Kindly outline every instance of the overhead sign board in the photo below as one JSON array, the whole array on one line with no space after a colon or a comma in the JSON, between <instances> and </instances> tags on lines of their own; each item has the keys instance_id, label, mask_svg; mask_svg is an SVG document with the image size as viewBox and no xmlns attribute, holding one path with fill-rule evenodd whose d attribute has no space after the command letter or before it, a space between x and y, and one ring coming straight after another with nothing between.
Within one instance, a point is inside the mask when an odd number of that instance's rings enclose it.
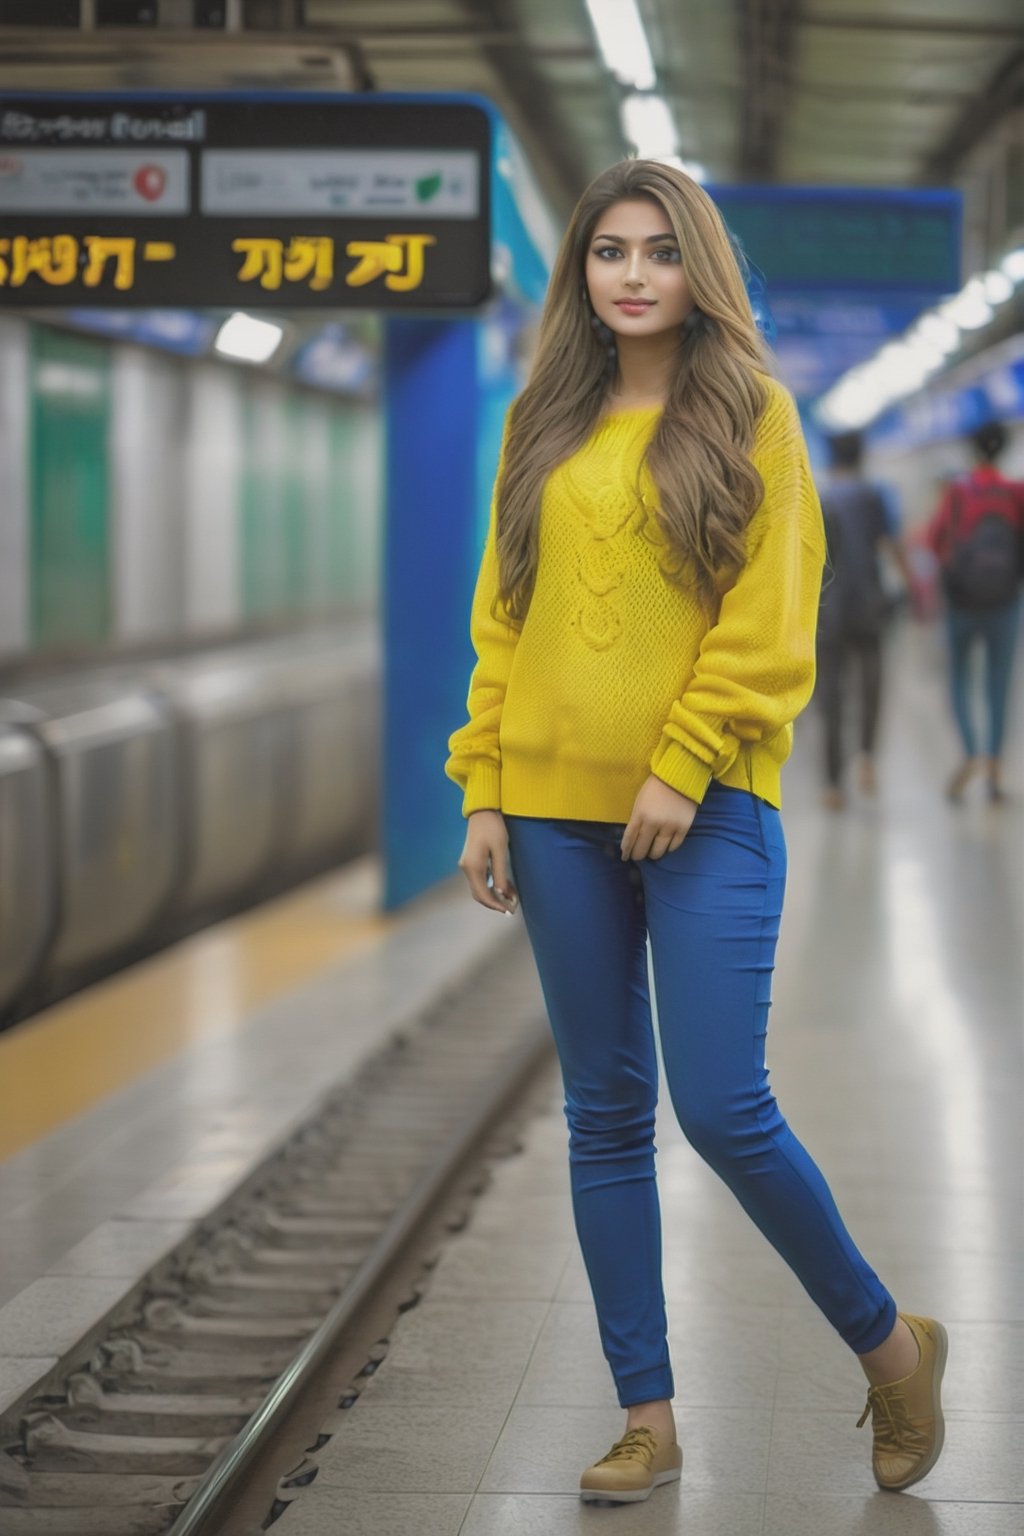
<instances>
[{"instance_id":1,"label":"overhead sign board","mask_svg":"<svg viewBox=\"0 0 1024 1536\"><path fill-rule=\"evenodd\" d=\"M802 401L820 395L846 370L874 354L887 340L901 333L924 310L960 288L962 198L958 192L944 189L891 189L732 185L707 188L752 265L762 272L776 333L772 344L785 382Z\"/></svg>"},{"instance_id":2,"label":"overhead sign board","mask_svg":"<svg viewBox=\"0 0 1024 1536\"><path fill-rule=\"evenodd\" d=\"M471 102L391 97L168 95L50 97L0 93L0 308L60 306L428 309L473 309L489 295L491 121L485 109Z\"/></svg>"},{"instance_id":3,"label":"overhead sign board","mask_svg":"<svg viewBox=\"0 0 1024 1536\"><path fill-rule=\"evenodd\" d=\"M764 272L770 295L782 291L839 290L845 292L917 290L952 293L959 287L962 198L959 192L941 189L862 189L768 186L716 186L709 189L731 231L738 236L749 258Z\"/></svg>"}]
</instances>

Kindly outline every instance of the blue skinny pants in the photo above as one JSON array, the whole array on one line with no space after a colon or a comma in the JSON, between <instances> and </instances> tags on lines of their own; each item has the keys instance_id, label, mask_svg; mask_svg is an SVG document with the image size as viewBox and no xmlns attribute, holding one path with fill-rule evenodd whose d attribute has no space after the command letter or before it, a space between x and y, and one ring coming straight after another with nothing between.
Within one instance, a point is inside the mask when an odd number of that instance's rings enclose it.
<instances>
[{"instance_id":1,"label":"blue skinny pants","mask_svg":"<svg viewBox=\"0 0 1024 1536\"><path fill-rule=\"evenodd\" d=\"M661 1272L661 1224L653 1155L658 1080L645 943L650 940L664 1066L674 1109L687 1139L726 1183L852 1350L864 1354L884 1341L896 1322L896 1304L853 1244L821 1173L785 1123L769 1086L764 1054L771 981L785 882L786 852L779 814L752 794L713 783L682 846L657 860L620 861L621 824L506 816L512 866L560 1060L565 1090L574 1219L595 1302L602 1343L622 1406L674 1396Z\"/></svg>"},{"instance_id":2,"label":"blue skinny pants","mask_svg":"<svg viewBox=\"0 0 1024 1536\"><path fill-rule=\"evenodd\" d=\"M977 755L977 742L969 697L971 653L977 640L983 644L985 660L985 692L988 719L987 752L990 757L999 758L1003 746L1007 705L1015 653L1020 601L1015 599L1012 603L991 610L980 612L949 606L946 619L950 658L950 679L953 710L966 757Z\"/></svg>"}]
</instances>

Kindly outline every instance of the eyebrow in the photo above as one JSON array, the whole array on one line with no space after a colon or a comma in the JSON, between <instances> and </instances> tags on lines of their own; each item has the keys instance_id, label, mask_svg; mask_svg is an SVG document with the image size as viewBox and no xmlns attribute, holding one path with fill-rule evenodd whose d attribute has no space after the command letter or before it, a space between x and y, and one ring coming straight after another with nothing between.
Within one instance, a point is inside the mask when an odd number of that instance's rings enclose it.
<instances>
[{"instance_id":1,"label":"eyebrow","mask_svg":"<svg viewBox=\"0 0 1024 1536\"><path fill-rule=\"evenodd\" d=\"M678 244L675 236L671 231L646 237L645 243L650 244L666 241ZM619 243L627 243L625 237L614 234L600 232L594 235L593 239L605 239Z\"/></svg>"}]
</instances>

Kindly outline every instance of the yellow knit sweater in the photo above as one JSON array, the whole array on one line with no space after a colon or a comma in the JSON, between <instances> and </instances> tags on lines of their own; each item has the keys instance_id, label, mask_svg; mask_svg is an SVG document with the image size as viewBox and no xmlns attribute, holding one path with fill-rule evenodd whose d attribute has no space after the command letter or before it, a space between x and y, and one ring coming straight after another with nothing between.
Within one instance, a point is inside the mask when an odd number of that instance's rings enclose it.
<instances>
[{"instance_id":1,"label":"yellow knit sweater","mask_svg":"<svg viewBox=\"0 0 1024 1536\"><path fill-rule=\"evenodd\" d=\"M747 528L747 560L711 624L694 595L669 582L658 559L666 539L655 520L657 491L641 457L656 427L660 406L622 411L603 417L586 443L547 477L542 498L537 579L527 616L520 627L491 612L498 589L494 506L472 606L471 633L478 660L470 681L467 724L451 735L446 773L464 789L463 815L484 807L529 816L628 823L636 794L650 772L699 803L712 777L780 805L780 767L791 751L793 720L810 698L814 679L814 639L824 548L821 516L794 401L781 385L768 379L769 396L750 455L766 486L763 500Z\"/></svg>"}]
</instances>

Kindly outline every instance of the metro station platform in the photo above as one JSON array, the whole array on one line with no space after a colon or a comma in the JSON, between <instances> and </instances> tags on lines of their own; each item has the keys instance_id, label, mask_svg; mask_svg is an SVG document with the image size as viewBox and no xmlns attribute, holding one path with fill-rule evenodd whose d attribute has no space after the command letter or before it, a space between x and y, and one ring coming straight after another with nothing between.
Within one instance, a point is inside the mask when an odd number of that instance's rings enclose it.
<instances>
[{"instance_id":1,"label":"metro station platform","mask_svg":"<svg viewBox=\"0 0 1024 1536\"><path fill-rule=\"evenodd\" d=\"M842 817L820 811L811 760L816 728L809 719L786 782L791 881L776 974L769 1052L774 1088L791 1124L823 1167L851 1231L904 1308L941 1317L950 1332L945 1453L930 1476L904 1495L880 1492L870 1472L870 1427L855 1427L866 1397L862 1372L792 1276L677 1129L665 1096L658 1138L666 1288L677 1389L675 1409L684 1462L681 1482L655 1490L645 1504L610 1508L579 1503L578 1475L622 1434L623 1419L599 1345L589 1289L572 1230L560 1095L526 1128L524 1154L500 1164L466 1231L450 1241L423 1302L399 1321L387 1357L317 1457L319 1474L275 1527L285 1536L398 1536L567 1536L604 1530L660 1536L1017 1536L1024 1524L1024 1167L1020 1106L1024 1082L1020 975L1022 812L1019 739L1011 774L1017 793L1011 805L947 805L940 790L952 758L934 635L913 632L899 639L876 802L855 799Z\"/></svg>"},{"instance_id":2,"label":"metro station platform","mask_svg":"<svg viewBox=\"0 0 1024 1536\"><path fill-rule=\"evenodd\" d=\"M206 931L0 1035L0 1073L4 1104L0 1135L0 1414L7 1412L130 1292L143 1276L221 1203L314 1110L328 1090L354 1076L362 1063L509 935L465 896L461 877L391 916L380 915L378 862L368 857L265 906Z\"/></svg>"},{"instance_id":3,"label":"metro station platform","mask_svg":"<svg viewBox=\"0 0 1024 1536\"><path fill-rule=\"evenodd\" d=\"M464 1232L448 1244L425 1299L398 1322L386 1361L319 1455L321 1473L276 1525L285 1535L480 1536L589 1532L609 1518L617 1531L756 1536L1017 1536L1024 1515L1024 1204L1022 1200L1021 857L1024 833L1021 709L1007 765L1012 799L997 807L972 792L954 809L941 792L955 758L934 631L896 634L876 797L831 815L820 808L814 712L805 717L785 787L790 876L768 1045L774 1089L791 1124L821 1164L856 1239L905 1309L938 1315L950 1330L946 1452L930 1477L904 1496L879 1493L870 1474L870 1430L855 1428L865 1397L860 1371L787 1271L682 1138L666 1109L659 1132L659 1171L683 1477L640 1506L612 1511L578 1504L577 1477L622 1431L572 1230L559 1095L527 1128L525 1153L502 1164ZM518 928L475 907L457 879L388 919L376 914L375 866L368 861L178 946L0 1037L6 1160L0 1164L0 1409L7 1409L302 1117L325 1086L345 1077L409 1013L503 945Z\"/></svg>"}]
</instances>

